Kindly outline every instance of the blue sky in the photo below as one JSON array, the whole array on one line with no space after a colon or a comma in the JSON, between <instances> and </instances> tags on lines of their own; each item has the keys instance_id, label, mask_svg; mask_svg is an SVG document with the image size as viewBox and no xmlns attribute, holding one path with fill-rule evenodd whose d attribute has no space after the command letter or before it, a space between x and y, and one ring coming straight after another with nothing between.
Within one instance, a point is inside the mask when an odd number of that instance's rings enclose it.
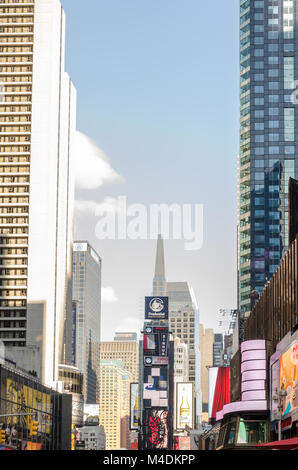
<instances>
[{"instance_id":1,"label":"blue sky","mask_svg":"<svg viewBox=\"0 0 298 470\"><path fill-rule=\"evenodd\" d=\"M125 194L130 202L148 203L203 203L205 210L205 241L202 250L195 252L184 252L182 243L170 241L165 246L168 280L189 280L195 291L201 314L201 321L207 326L216 327L218 308L236 306L236 238L238 119L238 1L168 0L85 0L83 4L77 0L62 0L67 19L66 68L73 80L78 92L77 128L92 138L108 157L113 167L124 179L123 183L115 182L90 191L78 191L77 198L98 200ZM154 263L155 241L125 242L97 241L94 234L95 221L86 216L77 221L77 237L89 239L103 258L103 284L114 288L118 301L113 303L103 303L103 340L111 334L121 321L139 314L141 298L151 287Z\"/></svg>"}]
</instances>

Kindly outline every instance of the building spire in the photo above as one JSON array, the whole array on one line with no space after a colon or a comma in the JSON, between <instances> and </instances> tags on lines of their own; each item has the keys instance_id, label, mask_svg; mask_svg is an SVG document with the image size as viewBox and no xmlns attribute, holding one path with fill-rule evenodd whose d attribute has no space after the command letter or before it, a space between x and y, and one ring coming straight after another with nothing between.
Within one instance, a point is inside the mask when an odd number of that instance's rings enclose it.
<instances>
[{"instance_id":1,"label":"building spire","mask_svg":"<svg viewBox=\"0 0 298 470\"><path fill-rule=\"evenodd\" d=\"M160 234L158 235L156 256L155 271L153 282L153 295L158 295L162 296L165 295L166 287L165 270L164 251L163 240L161 235Z\"/></svg>"}]
</instances>

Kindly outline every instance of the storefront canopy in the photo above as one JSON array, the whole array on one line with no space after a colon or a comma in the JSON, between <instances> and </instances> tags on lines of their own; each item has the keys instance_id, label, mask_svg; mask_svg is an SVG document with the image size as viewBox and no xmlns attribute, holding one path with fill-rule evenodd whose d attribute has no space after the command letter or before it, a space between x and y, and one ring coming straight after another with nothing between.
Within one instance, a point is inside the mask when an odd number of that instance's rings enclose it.
<instances>
[{"instance_id":1,"label":"storefront canopy","mask_svg":"<svg viewBox=\"0 0 298 470\"><path fill-rule=\"evenodd\" d=\"M298 450L298 438L291 438L293 439L289 439L280 441L271 442L257 445L256 447L259 447L267 449L278 450Z\"/></svg>"}]
</instances>

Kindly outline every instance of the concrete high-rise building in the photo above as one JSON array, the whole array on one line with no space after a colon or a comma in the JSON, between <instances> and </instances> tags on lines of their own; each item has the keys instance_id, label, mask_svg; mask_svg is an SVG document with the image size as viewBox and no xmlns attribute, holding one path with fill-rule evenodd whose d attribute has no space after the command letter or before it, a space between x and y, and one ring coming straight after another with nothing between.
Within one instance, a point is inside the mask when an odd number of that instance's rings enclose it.
<instances>
[{"instance_id":1,"label":"concrete high-rise building","mask_svg":"<svg viewBox=\"0 0 298 470\"><path fill-rule=\"evenodd\" d=\"M189 367L188 348L186 344L180 338L176 337L174 340L174 382L189 382L189 374L188 369Z\"/></svg>"},{"instance_id":2,"label":"concrete high-rise building","mask_svg":"<svg viewBox=\"0 0 298 470\"><path fill-rule=\"evenodd\" d=\"M114 341L122 342L125 341L131 342L132 341L136 342L137 340L137 333L133 332L116 332L114 336Z\"/></svg>"},{"instance_id":3,"label":"concrete high-rise building","mask_svg":"<svg viewBox=\"0 0 298 470\"><path fill-rule=\"evenodd\" d=\"M59 367L59 379L58 386L60 392L66 393L70 393L72 396L72 424L75 426L83 426L84 422L84 408L83 385L83 374L74 366L62 364Z\"/></svg>"},{"instance_id":4,"label":"concrete high-rise building","mask_svg":"<svg viewBox=\"0 0 298 470\"><path fill-rule=\"evenodd\" d=\"M198 340L199 320L198 308L197 306L193 291L187 282L167 282L167 295L169 298L169 326L174 338L178 337L187 345L188 349L189 366L188 367L188 380L195 383L196 377L196 364L199 339Z\"/></svg>"},{"instance_id":5,"label":"concrete high-rise building","mask_svg":"<svg viewBox=\"0 0 298 470\"><path fill-rule=\"evenodd\" d=\"M265 285L277 268L288 247L288 177L298 177L298 135L297 130L298 108L292 101L291 95L294 90L298 60L297 51L298 44L297 1L291 0L267 1L253 1L240 0L240 142L239 165L239 244L238 256L239 276L239 302L240 312L247 316L257 300Z\"/></svg>"},{"instance_id":6,"label":"concrete high-rise building","mask_svg":"<svg viewBox=\"0 0 298 470\"><path fill-rule=\"evenodd\" d=\"M101 342L100 351L100 360L112 360L117 359L122 361L126 370L130 371L132 373L134 382L137 383L139 382L139 345L137 341L137 337L136 333L116 333L115 336L114 341L109 341Z\"/></svg>"},{"instance_id":7,"label":"concrete high-rise building","mask_svg":"<svg viewBox=\"0 0 298 470\"><path fill-rule=\"evenodd\" d=\"M174 339L179 338L187 345L188 351L188 381L193 382L194 386L196 401L196 422L198 423L201 412L201 390L200 379L201 375L200 370L199 333L199 312L195 296L193 290L187 282L166 282L163 240L160 234L158 237L154 277L153 282L153 295L160 296L167 296L169 300L169 327Z\"/></svg>"},{"instance_id":8,"label":"concrete high-rise building","mask_svg":"<svg viewBox=\"0 0 298 470\"><path fill-rule=\"evenodd\" d=\"M164 253L163 240L161 236L162 235L158 235L157 245L156 260L154 277L153 282L153 296L166 296L167 286L165 275L165 266Z\"/></svg>"},{"instance_id":9,"label":"concrete high-rise building","mask_svg":"<svg viewBox=\"0 0 298 470\"><path fill-rule=\"evenodd\" d=\"M76 318L74 328L76 366L84 375L84 393L85 403L92 404L98 403L99 397L98 379L100 359L101 310L101 259L87 241L79 241L74 243L73 250L73 299L76 303Z\"/></svg>"},{"instance_id":10,"label":"concrete high-rise building","mask_svg":"<svg viewBox=\"0 0 298 470\"><path fill-rule=\"evenodd\" d=\"M208 411L209 391L209 387L208 368L213 366L213 356L214 334L213 329L206 328L200 323L200 339L199 344L201 360L201 378L202 400L202 404L203 420L208 421ZM206 417L206 419L203 418Z\"/></svg>"},{"instance_id":11,"label":"concrete high-rise building","mask_svg":"<svg viewBox=\"0 0 298 470\"><path fill-rule=\"evenodd\" d=\"M76 439L84 442L84 450L99 451L106 450L106 437L103 426L96 425L96 424L87 422L84 426L80 427L77 431L78 434Z\"/></svg>"},{"instance_id":12,"label":"concrete high-rise building","mask_svg":"<svg viewBox=\"0 0 298 470\"><path fill-rule=\"evenodd\" d=\"M100 364L100 392L101 396L99 406L99 422L104 428L106 435L106 449L110 450L129 449L130 445L129 425L130 405L130 384L134 380L132 372L126 370L124 363L120 360L115 359L113 360L102 360Z\"/></svg>"},{"instance_id":13,"label":"concrete high-rise building","mask_svg":"<svg viewBox=\"0 0 298 470\"><path fill-rule=\"evenodd\" d=\"M214 333L213 353L213 366L216 367L221 367L223 364L224 339L222 334L221 334L216 333L215 335Z\"/></svg>"},{"instance_id":14,"label":"concrete high-rise building","mask_svg":"<svg viewBox=\"0 0 298 470\"><path fill-rule=\"evenodd\" d=\"M58 364L69 357L70 343L66 331L71 317L71 272L72 218L74 198L74 141L76 125L76 93L69 76L64 72L65 32L65 15L59 0L20 0L16 2L2 0L0 4L0 80L1 84L0 119L0 275L1 282L0 299L0 338L17 360L18 355L23 359L34 350L38 352L39 363L37 373L45 384L52 385L58 378Z\"/></svg>"}]
</instances>

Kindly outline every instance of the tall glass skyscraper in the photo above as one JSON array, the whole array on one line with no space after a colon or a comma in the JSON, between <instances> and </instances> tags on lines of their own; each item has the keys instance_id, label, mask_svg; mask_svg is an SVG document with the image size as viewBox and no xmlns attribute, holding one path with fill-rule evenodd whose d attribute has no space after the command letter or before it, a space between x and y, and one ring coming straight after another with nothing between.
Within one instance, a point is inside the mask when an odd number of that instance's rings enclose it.
<instances>
[{"instance_id":1,"label":"tall glass skyscraper","mask_svg":"<svg viewBox=\"0 0 298 470\"><path fill-rule=\"evenodd\" d=\"M298 122L297 107L292 101L291 97L294 90L294 80L298 77L297 70L298 33L297 26L298 0L240 0L240 142L239 165L239 246L238 257L239 279L239 306L241 313L250 312L265 284L271 277L288 247L288 181L290 176L297 177L298 173L297 122Z\"/></svg>"},{"instance_id":2,"label":"tall glass skyscraper","mask_svg":"<svg viewBox=\"0 0 298 470\"><path fill-rule=\"evenodd\" d=\"M84 375L83 384L83 390L85 403L90 404L94 404L99 402L99 387L98 380L100 360L101 309L101 259L87 241L76 241L73 246L73 299L76 304L76 317L73 322L75 346L75 364Z\"/></svg>"}]
</instances>

